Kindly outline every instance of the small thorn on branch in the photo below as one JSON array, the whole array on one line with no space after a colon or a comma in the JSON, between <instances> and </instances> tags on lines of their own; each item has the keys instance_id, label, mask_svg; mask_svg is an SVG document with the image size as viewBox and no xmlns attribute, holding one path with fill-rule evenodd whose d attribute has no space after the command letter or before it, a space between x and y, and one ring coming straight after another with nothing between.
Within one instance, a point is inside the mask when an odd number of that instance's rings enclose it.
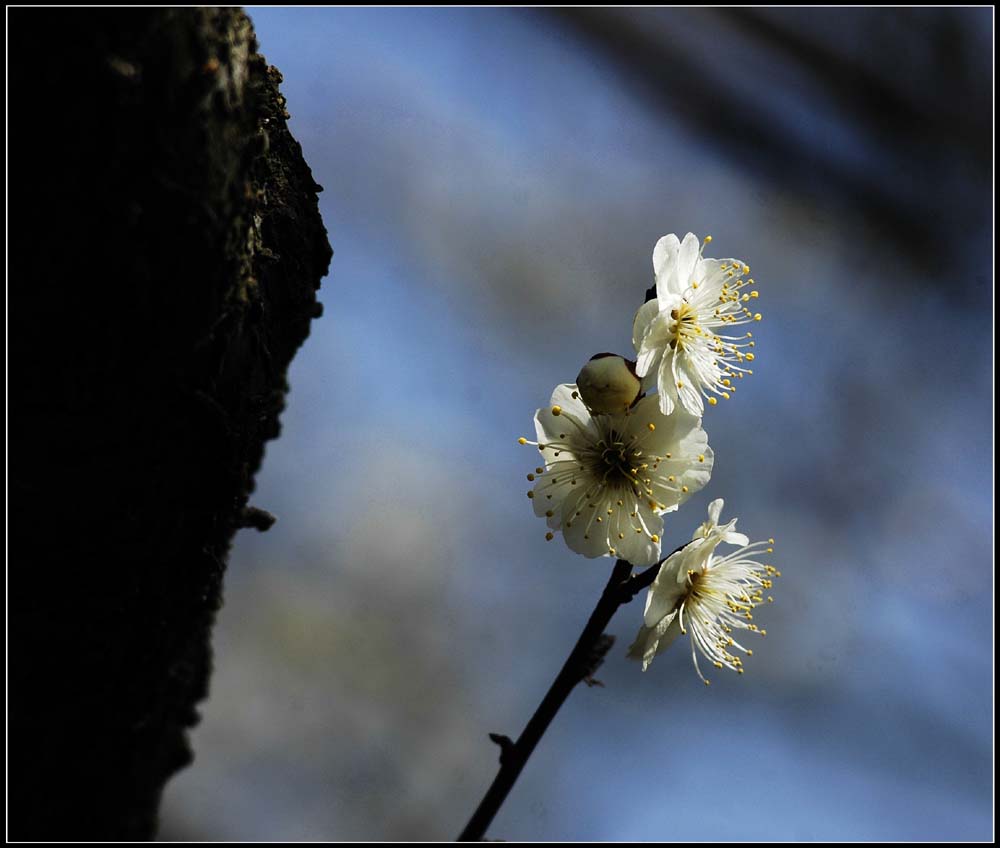
<instances>
[{"instance_id":1,"label":"small thorn on branch","mask_svg":"<svg viewBox=\"0 0 1000 848\"><path fill-rule=\"evenodd\" d=\"M514 747L514 742L506 735L494 733L488 733L490 740L500 747L500 754L499 761L501 765L505 765L505 760L509 757Z\"/></svg>"},{"instance_id":2,"label":"small thorn on branch","mask_svg":"<svg viewBox=\"0 0 1000 848\"><path fill-rule=\"evenodd\" d=\"M265 510L252 506L248 506L243 509L239 519L239 527L251 527L261 532L265 532L273 526L276 521L276 516Z\"/></svg>"}]
</instances>

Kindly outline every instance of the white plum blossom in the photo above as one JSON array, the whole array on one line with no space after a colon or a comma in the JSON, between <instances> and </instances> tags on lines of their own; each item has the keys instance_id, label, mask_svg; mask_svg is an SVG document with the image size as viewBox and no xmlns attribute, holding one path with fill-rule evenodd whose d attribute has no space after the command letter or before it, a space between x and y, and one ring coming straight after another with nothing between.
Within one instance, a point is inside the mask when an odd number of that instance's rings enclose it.
<instances>
[{"instance_id":1,"label":"white plum blossom","mask_svg":"<svg viewBox=\"0 0 1000 848\"><path fill-rule=\"evenodd\" d=\"M677 403L693 415L702 416L705 397L710 405L716 405L718 396L728 400L735 389L732 381L752 372L746 365L755 359L752 333L733 335L729 328L762 319L747 306L759 296L748 277L750 267L738 259L704 259L701 252L712 239L708 235L701 246L696 235L688 233L682 242L672 233L657 241L653 255L656 296L638 310L633 323L633 343L637 352L636 372L647 389L657 385L661 412L669 415Z\"/></svg>"},{"instance_id":2,"label":"white plum blossom","mask_svg":"<svg viewBox=\"0 0 1000 848\"><path fill-rule=\"evenodd\" d=\"M650 565L659 559L664 512L670 512L709 482L714 458L699 419L679 409L669 417L662 414L655 396L643 398L630 408L617 413L593 414L582 401L576 384L562 384L554 390L549 408L539 409L534 417L538 442L520 438L520 444L536 444L543 461L528 478L535 486L527 495L532 498L536 515L546 517L549 529L546 538L552 540L555 531L562 531L569 548L587 557L616 556L637 565Z\"/></svg>"},{"instance_id":3,"label":"white plum blossom","mask_svg":"<svg viewBox=\"0 0 1000 848\"><path fill-rule=\"evenodd\" d=\"M709 505L709 519L696 530L692 541L665 561L648 591L643 625L629 651L630 658L642 660L644 672L656 655L663 652L680 635L690 634L692 658L699 677L707 684L698 663L697 652L701 653L717 668L728 668L743 674L742 659L732 652L737 650L749 655L753 654L733 638L732 633L740 630L766 635L753 622L753 610L765 600L765 591L771 588L773 579L781 574L772 565L759 562L754 558L763 552L772 553L774 540L750 544L746 535L735 531L736 518L723 525L718 524L724 502L718 498ZM723 557L715 549L722 543L740 547Z\"/></svg>"}]
</instances>

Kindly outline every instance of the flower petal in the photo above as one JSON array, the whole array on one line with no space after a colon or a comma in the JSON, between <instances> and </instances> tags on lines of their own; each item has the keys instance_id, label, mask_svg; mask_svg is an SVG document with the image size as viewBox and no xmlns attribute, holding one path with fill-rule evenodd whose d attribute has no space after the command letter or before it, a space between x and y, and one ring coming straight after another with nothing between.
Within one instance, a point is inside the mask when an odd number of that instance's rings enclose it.
<instances>
[{"instance_id":1,"label":"flower petal","mask_svg":"<svg viewBox=\"0 0 1000 848\"><path fill-rule=\"evenodd\" d=\"M657 360L662 353L662 345L659 328L652 332L654 323L660 316L658 303L655 299L647 302L637 311L634 319L632 338L634 348L637 352L636 373L640 378L648 374L651 369L655 367Z\"/></svg>"},{"instance_id":2,"label":"flower petal","mask_svg":"<svg viewBox=\"0 0 1000 848\"><path fill-rule=\"evenodd\" d=\"M651 452L661 454L673 451L684 438L694 431L700 430L701 419L681 409L665 414L658 411L659 399L655 396L645 396L633 407L627 432L641 432L648 427L648 422L654 423L655 429L651 432L644 434L644 445Z\"/></svg>"},{"instance_id":3,"label":"flower petal","mask_svg":"<svg viewBox=\"0 0 1000 848\"><path fill-rule=\"evenodd\" d=\"M634 642L629 648L628 657L637 660L641 660L643 664L642 669L646 670L655 656L665 651L680 634L679 619L675 612L658 621L653 627L642 626Z\"/></svg>"},{"instance_id":4,"label":"flower petal","mask_svg":"<svg viewBox=\"0 0 1000 848\"><path fill-rule=\"evenodd\" d=\"M654 247L653 256L653 267L655 276L659 277L667 265L676 255L680 248L680 241L676 235L671 233L660 238Z\"/></svg>"},{"instance_id":5,"label":"flower petal","mask_svg":"<svg viewBox=\"0 0 1000 848\"><path fill-rule=\"evenodd\" d=\"M610 504L605 489L595 495L583 491L573 503L574 515L570 523L564 523L563 534L567 545L576 552L591 558L609 556L608 522L604 520ZM576 512L582 513L577 517ZM602 519L599 523L597 517Z\"/></svg>"},{"instance_id":6,"label":"flower petal","mask_svg":"<svg viewBox=\"0 0 1000 848\"><path fill-rule=\"evenodd\" d=\"M690 281L685 279L694 270L694 260L689 255L690 245L685 253L685 245L688 241L687 236L684 243L679 243L676 236L672 235L662 238L658 244L663 246L658 264L654 258L654 268L658 265L656 273L656 290L660 311L669 313L671 297L677 297L683 294ZM654 257L658 253L654 247Z\"/></svg>"},{"instance_id":7,"label":"flower petal","mask_svg":"<svg viewBox=\"0 0 1000 848\"><path fill-rule=\"evenodd\" d=\"M712 525L718 525L724 503L723 498L718 498L711 502L708 507L708 515Z\"/></svg>"},{"instance_id":8,"label":"flower petal","mask_svg":"<svg viewBox=\"0 0 1000 848\"><path fill-rule=\"evenodd\" d=\"M665 616L675 611L687 588L678 582L678 575L682 570L685 559L682 550L671 555L661 567L659 573L648 591L643 616L643 621L646 626L652 627ZM682 571L686 576L686 568Z\"/></svg>"},{"instance_id":9,"label":"flower petal","mask_svg":"<svg viewBox=\"0 0 1000 848\"><path fill-rule=\"evenodd\" d=\"M664 415L669 416L674 411L677 392L672 375L672 361L675 354L671 351L667 351L660 361L657 376L657 391L658 403L660 410Z\"/></svg>"},{"instance_id":10,"label":"flower petal","mask_svg":"<svg viewBox=\"0 0 1000 848\"><path fill-rule=\"evenodd\" d=\"M749 537L742 533L731 531L727 531L723 536L722 541L730 545L745 546L749 545Z\"/></svg>"},{"instance_id":11,"label":"flower petal","mask_svg":"<svg viewBox=\"0 0 1000 848\"><path fill-rule=\"evenodd\" d=\"M659 541L654 542L650 537L653 533L659 537L662 533L662 519L651 512L647 507L644 514L640 504L625 502L626 506L616 513L615 533L624 536L614 545L618 557L626 560L636 566L650 566L659 560L661 547ZM633 518L632 512L637 513Z\"/></svg>"},{"instance_id":12,"label":"flower petal","mask_svg":"<svg viewBox=\"0 0 1000 848\"><path fill-rule=\"evenodd\" d=\"M581 399L571 397L576 390L575 384L562 384L553 393L551 406L536 410L535 427L538 442L542 445L558 444L560 452L570 451L571 457L597 438L597 431L590 414ZM555 451L547 448L541 451L547 462L555 458ZM555 407L559 407L559 415L552 412Z\"/></svg>"},{"instance_id":13,"label":"flower petal","mask_svg":"<svg viewBox=\"0 0 1000 848\"><path fill-rule=\"evenodd\" d=\"M564 412L574 415L579 421L583 422L590 418L590 414L579 393L578 388L575 384L561 384L554 389L550 402L551 406L560 406Z\"/></svg>"},{"instance_id":14,"label":"flower petal","mask_svg":"<svg viewBox=\"0 0 1000 848\"><path fill-rule=\"evenodd\" d=\"M704 299L716 306L723 284L730 279L729 270L735 266L742 266L743 263L733 259L701 259L696 263L694 277L699 283L699 298Z\"/></svg>"},{"instance_id":15,"label":"flower petal","mask_svg":"<svg viewBox=\"0 0 1000 848\"><path fill-rule=\"evenodd\" d=\"M562 518L566 501L577 493L580 486L571 484L572 475L554 470L545 473L538 478L533 489L532 505L535 515L539 517L546 517L548 526L553 529L559 529L562 524ZM546 515L551 511L553 516Z\"/></svg>"},{"instance_id":16,"label":"flower petal","mask_svg":"<svg viewBox=\"0 0 1000 848\"><path fill-rule=\"evenodd\" d=\"M687 360L687 354L677 351L671 359L671 371L678 398L685 409L693 415L701 417L704 411L704 403L698 388L700 384L695 372L690 366Z\"/></svg>"},{"instance_id":17,"label":"flower petal","mask_svg":"<svg viewBox=\"0 0 1000 848\"><path fill-rule=\"evenodd\" d=\"M704 461L693 464L681 473L680 480L682 487L681 503L687 500L690 496L704 488L709 483L714 464L714 453L707 443L704 431L700 431L705 440L702 446L700 438L697 443L701 452L700 455L704 456ZM682 492L685 486L689 489L686 493ZM686 452L687 448L682 446L681 450Z\"/></svg>"},{"instance_id":18,"label":"flower petal","mask_svg":"<svg viewBox=\"0 0 1000 848\"><path fill-rule=\"evenodd\" d=\"M691 233L687 233L678 251L675 272L677 283L676 292L681 293L687 290L694 279L696 264L699 258L700 248L699 238Z\"/></svg>"}]
</instances>

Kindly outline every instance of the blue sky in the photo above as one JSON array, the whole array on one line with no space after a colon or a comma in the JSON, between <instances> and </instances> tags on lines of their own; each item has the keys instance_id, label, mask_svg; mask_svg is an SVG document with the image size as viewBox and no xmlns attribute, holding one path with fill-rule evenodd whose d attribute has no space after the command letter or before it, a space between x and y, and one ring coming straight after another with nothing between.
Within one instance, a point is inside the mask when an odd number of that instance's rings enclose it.
<instances>
[{"instance_id":1,"label":"blue sky","mask_svg":"<svg viewBox=\"0 0 1000 848\"><path fill-rule=\"evenodd\" d=\"M954 147L934 148L933 162L954 162L954 180L935 184L942 218L940 242L916 250L885 236L871 210L832 200L813 183L776 182L731 146L645 97L613 60L553 18L518 9L250 9L262 51L282 72L292 128L324 192L320 204L336 255L320 294L326 310L293 364L281 438L269 446L255 501L280 516L272 532L238 536L217 631L214 688L193 738L197 761L167 787L163 835L223 839L449 839L459 831L496 770L486 732L519 733L575 639L608 576L608 560L585 560L545 535L523 492L534 459L515 443L558 382L571 382L590 354L630 349L631 317L651 279L651 247L664 232L712 234L720 255L744 258L760 282L762 321L754 374L734 399L705 415L716 464L711 484L668 521L665 543L687 538L717 496L754 539L774 535L783 578L765 615L769 634L743 677L700 686L684 645L659 658L644 675L622 655L641 622L641 600L620 611L611 628L620 641L599 675L608 687L574 692L489 833L504 839L839 840L989 839L992 826L992 352L988 286L992 244L984 227L955 243L947 220L984 201L985 185ZM676 39L675 49L725 58L676 86L726 86L755 100L774 133L792 133L806 161L824 147L848 168L898 186L907 159L825 90L739 30L697 10L661 10L649 26ZM829 17L830 29L857 25L853 19Z\"/></svg>"}]
</instances>

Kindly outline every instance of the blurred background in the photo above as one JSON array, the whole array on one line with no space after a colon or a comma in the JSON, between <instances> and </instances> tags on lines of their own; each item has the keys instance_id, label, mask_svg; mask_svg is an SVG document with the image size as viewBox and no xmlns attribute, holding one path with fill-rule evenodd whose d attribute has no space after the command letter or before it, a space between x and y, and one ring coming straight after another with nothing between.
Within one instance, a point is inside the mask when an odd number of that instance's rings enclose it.
<instances>
[{"instance_id":1,"label":"blurred background","mask_svg":"<svg viewBox=\"0 0 1000 848\"><path fill-rule=\"evenodd\" d=\"M504 840L990 840L992 832L992 9L585 10L250 8L264 55L283 72L292 129L325 192L320 203L336 254L321 296L327 310L293 364L282 437L269 447L254 503L280 517L271 532L237 536L215 639L216 673L193 740L197 761L167 785L161 838L183 840L439 840L457 835L497 771L489 731L518 735L575 641L608 576L611 560L586 560L545 535L524 494L535 455L515 443L558 382L570 382L594 352L630 352L631 318L652 281L651 248L665 232L713 234L709 255L747 260L762 291L755 375L704 420L717 459L712 483L667 520L666 548L687 539L717 496L752 538L776 537L777 600L757 617L768 631L742 677L716 672L710 689L698 682L686 643L662 655L645 674L623 656L641 621L642 598L619 612L610 629L620 640L598 675L607 687L574 691L488 833Z\"/></svg>"}]
</instances>

